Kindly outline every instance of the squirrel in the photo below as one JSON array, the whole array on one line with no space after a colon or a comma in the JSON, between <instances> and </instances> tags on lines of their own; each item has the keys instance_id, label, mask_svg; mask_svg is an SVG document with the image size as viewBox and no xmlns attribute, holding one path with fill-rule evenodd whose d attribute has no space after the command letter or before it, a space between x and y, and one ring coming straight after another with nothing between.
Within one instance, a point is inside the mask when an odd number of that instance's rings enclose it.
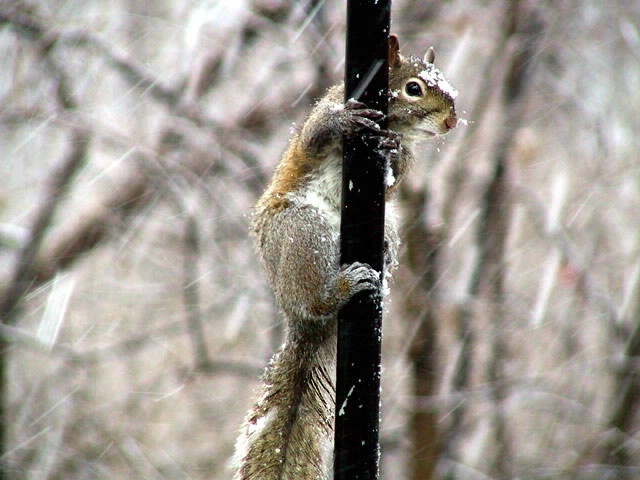
<instances>
[{"instance_id":1,"label":"squirrel","mask_svg":"<svg viewBox=\"0 0 640 480\"><path fill-rule=\"evenodd\" d=\"M255 206L251 226L263 267L286 326L285 341L264 371L257 401L244 422L231 463L235 470L234 480L313 480L326 478L326 458L333 425L334 388L331 375L336 343L338 312L356 292L380 287L381 274L365 263L340 264L340 240L342 136L365 134L379 137L379 148L389 161L386 179L387 203L413 161L412 147L419 141L448 132L458 124L454 102L457 93L434 64L434 50L430 48L423 59L400 55L398 38L391 34L389 49L389 96L388 131L382 131L376 122L384 115L353 99L344 102L344 88L342 84L331 87L323 98L318 101L299 132L293 136L266 190ZM385 276L395 267L398 244L397 226L392 215L387 215L385 221Z\"/></svg>"}]
</instances>

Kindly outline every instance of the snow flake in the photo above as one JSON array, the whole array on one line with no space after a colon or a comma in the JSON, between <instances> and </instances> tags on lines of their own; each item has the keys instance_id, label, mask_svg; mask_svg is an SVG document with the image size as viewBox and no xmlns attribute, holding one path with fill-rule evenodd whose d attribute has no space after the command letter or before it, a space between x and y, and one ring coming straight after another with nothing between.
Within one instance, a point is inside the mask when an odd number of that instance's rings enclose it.
<instances>
[{"instance_id":1,"label":"snow flake","mask_svg":"<svg viewBox=\"0 0 640 480\"><path fill-rule=\"evenodd\" d=\"M345 409L349 398L355 389L355 385L353 385L347 394L347 395L340 409L339 410L338 415L341 416L345 415Z\"/></svg>"}]
</instances>

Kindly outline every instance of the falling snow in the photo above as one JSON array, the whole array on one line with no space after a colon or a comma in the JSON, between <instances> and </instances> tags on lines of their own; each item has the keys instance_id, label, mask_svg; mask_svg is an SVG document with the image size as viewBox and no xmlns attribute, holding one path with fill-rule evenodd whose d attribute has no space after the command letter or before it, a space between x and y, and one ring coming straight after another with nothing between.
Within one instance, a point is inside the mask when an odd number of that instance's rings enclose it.
<instances>
[{"instance_id":1,"label":"falling snow","mask_svg":"<svg viewBox=\"0 0 640 480\"><path fill-rule=\"evenodd\" d=\"M3 396L10 426L3 457L18 478L211 478L231 480L228 458L269 356L282 344L286 331L248 232L252 209L291 137L296 136L325 87L343 80L345 15L339 2L168 2L61 2L3 2L0 42L0 145L3 180L0 196L0 299L7 383ZM437 67L424 68L419 78L456 99L458 126L441 142L429 140L417 149L409 180L397 188L401 243L400 268L383 276L384 334L381 480L425 477L410 471L421 459L440 454L439 475L449 478L618 478L635 476L626 465L640 465L638 415L639 403L626 387L636 366L640 310L640 183L638 172L640 11L636 2L574 2L571 9L557 9L547 2L529 2L526 9L509 9L508 2L449 2L426 21L412 2L396 0L392 11L402 53L421 58L428 45L435 45ZM436 452L415 420L430 418L448 444ZM324 192L341 182L315 184L307 200L329 212ZM319 233L309 254L335 244L338 234ZM270 426L266 416L244 424L253 437ZM298 248L297 238L287 235L278 256ZM397 186L399 178L387 169L386 186ZM535 19L504 17L535 10ZM499 25L529 28L511 35ZM522 78L509 69L515 64L527 69ZM341 98L329 110L339 114L344 108ZM339 226L338 215L327 215L327 222Z\"/></svg>"}]
</instances>

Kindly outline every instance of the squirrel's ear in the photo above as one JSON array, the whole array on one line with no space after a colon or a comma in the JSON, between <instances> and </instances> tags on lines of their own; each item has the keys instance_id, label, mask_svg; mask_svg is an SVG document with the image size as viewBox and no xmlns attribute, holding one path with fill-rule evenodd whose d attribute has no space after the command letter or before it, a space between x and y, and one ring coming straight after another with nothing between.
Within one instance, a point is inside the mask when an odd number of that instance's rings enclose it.
<instances>
[{"instance_id":1,"label":"squirrel's ear","mask_svg":"<svg viewBox=\"0 0 640 480\"><path fill-rule=\"evenodd\" d=\"M396 66L400 63L399 44L398 38L395 34L391 34L389 38L389 66L392 67Z\"/></svg>"},{"instance_id":2,"label":"squirrel's ear","mask_svg":"<svg viewBox=\"0 0 640 480\"><path fill-rule=\"evenodd\" d=\"M434 49L431 45L425 54L424 58L424 62L429 64L433 64L435 59L435 53Z\"/></svg>"}]
</instances>

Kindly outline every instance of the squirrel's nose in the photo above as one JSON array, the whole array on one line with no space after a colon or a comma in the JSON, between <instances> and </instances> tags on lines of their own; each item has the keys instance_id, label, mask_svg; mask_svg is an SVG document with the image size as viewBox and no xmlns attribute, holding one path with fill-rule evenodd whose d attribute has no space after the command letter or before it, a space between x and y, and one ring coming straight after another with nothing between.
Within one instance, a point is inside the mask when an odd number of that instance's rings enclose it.
<instances>
[{"instance_id":1,"label":"squirrel's nose","mask_svg":"<svg viewBox=\"0 0 640 480\"><path fill-rule=\"evenodd\" d=\"M456 127L458 122L457 116L455 114L451 114L445 119L444 123L446 127L448 130L452 129Z\"/></svg>"}]
</instances>

